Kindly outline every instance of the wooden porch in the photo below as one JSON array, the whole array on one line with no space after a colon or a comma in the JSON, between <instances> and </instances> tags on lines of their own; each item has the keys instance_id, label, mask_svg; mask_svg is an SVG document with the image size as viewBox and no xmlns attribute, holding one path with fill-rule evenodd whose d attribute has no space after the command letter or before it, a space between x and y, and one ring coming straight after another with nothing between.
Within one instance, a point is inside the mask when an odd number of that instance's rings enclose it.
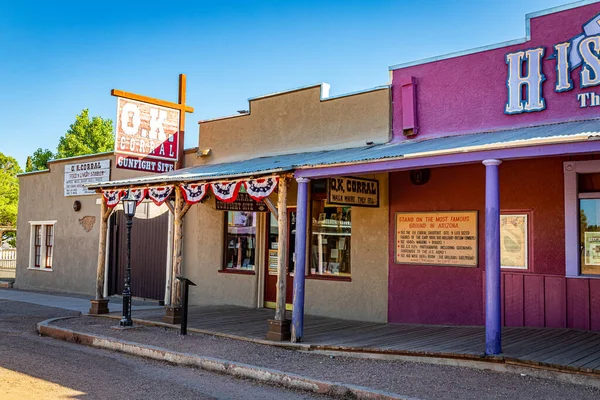
<instances>
[{"instance_id":1,"label":"wooden porch","mask_svg":"<svg viewBox=\"0 0 600 400\"><path fill-rule=\"evenodd\" d=\"M371 323L305 315L304 343L314 349L370 352L403 355L424 355L440 357L454 357L475 360L484 360L485 336L484 327L471 327L427 325ZM600 374L600 332L569 329L531 328L506 328L502 329L503 353L500 357L488 357L493 360L545 366L565 370ZM205 332L245 338L265 340L267 331L267 319L272 319L276 311L268 309L255 309L232 306L194 306L189 309L188 327L198 329ZM136 311L132 317L152 321L162 321L164 310Z\"/></svg>"}]
</instances>

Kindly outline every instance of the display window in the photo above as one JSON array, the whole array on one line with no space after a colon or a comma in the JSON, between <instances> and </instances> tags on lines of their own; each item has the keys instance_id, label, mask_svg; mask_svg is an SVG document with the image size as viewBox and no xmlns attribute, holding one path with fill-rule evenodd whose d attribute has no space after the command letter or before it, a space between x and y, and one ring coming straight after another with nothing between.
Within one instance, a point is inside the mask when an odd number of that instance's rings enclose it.
<instances>
[{"instance_id":1,"label":"display window","mask_svg":"<svg viewBox=\"0 0 600 400\"><path fill-rule=\"evenodd\" d=\"M279 235L278 220L273 214L269 214L269 220L268 253L268 257L269 261L268 266L268 273L271 275L277 275L279 249L278 244ZM292 274L293 275L295 267L295 246L296 224L296 211L295 210L288 210L288 250L287 252L288 258L286 266L288 274Z\"/></svg>"},{"instance_id":2,"label":"display window","mask_svg":"<svg viewBox=\"0 0 600 400\"><path fill-rule=\"evenodd\" d=\"M312 218L310 237L311 248L310 265L310 276L324 277L351 278L351 257L352 207L328 204L325 198L324 182L316 181L312 188L311 214Z\"/></svg>"},{"instance_id":3,"label":"display window","mask_svg":"<svg viewBox=\"0 0 600 400\"><path fill-rule=\"evenodd\" d=\"M257 214L253 212L237 211L227 211L225 214L225 223L226 227L224 249L225 247L224 271L254 271L256 260Z\"/></svg>"},{"instance_id":4,"label":"display window","mask_svg":"<svg viewBox=\"0 0 600 400\"><path fill-rule=\"evenodd\" d=\"M580 241L581 255L581 274L586 275L600 275L600 194L598 198L580 199L579 202Z\"/></svg>"}]
</instances>

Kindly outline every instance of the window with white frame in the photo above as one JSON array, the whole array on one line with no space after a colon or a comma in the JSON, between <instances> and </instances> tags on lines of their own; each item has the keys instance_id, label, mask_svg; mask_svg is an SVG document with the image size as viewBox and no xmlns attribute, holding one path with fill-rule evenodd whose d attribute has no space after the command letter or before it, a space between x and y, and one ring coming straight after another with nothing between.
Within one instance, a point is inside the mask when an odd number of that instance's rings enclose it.
<instances>
[{"instance_id":1,"label":"window with white frame","mask_svg":"<svg viewBox=\"0 0 600 400\"><path fill-rule=\"evenodd\" d=\"M51 271L53 266L54 246L55 231L54 226L57 221L30 221L30 248L29 269L34 269Z\"/></svg>"}]
</instances>

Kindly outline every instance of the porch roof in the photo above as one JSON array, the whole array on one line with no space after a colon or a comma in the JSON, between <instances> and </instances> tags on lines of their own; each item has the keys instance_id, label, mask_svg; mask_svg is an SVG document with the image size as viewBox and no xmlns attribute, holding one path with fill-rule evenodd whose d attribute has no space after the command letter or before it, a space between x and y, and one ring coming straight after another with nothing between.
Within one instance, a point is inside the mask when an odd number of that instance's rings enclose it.
<instances>
[{"instance_id":1,"label":"porch roof","mask_svg":"<svg viewBox=\"0 0 600 400\"><path fill-rule=\"evenodd\" d=\"M484 151L523 148L541 148L548 145L569 144L600 139L600 118L580 121L560 123L459 135L419 139L410 139L395 143L378 144L359 147L268 156L223 163L194 166L161 174L129 179L102 182L86 185L90 188L116 187L181 182L222 180L282 173L298 170L373 163L381 161L416 159L438 156L467 154ZM595 142L593 146L589 147L589 151L600 151L600 142ZM544 151L535 151L530 156L545 156ZM470 162L467 158L461 162ZM302 176L310 176L307 172Z\"/></svg>"}]
</instances>

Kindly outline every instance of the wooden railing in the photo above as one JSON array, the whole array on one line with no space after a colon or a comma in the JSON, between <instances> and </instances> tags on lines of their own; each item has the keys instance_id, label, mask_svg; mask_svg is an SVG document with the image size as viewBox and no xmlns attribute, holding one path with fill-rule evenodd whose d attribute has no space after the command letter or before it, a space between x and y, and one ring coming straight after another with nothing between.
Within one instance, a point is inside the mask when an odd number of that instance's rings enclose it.
<instances>
[{"instance_id":1,"label":"wooden railing","mask_svg":"<svg viewBox=\"0 0 600 400\"><path fill-rule=\"evenodd\" d=\"M16 249L3 249L5 250L0 250L0 269L7 270L15 270L16 268Z\"/></svg>"}]
</instances>

